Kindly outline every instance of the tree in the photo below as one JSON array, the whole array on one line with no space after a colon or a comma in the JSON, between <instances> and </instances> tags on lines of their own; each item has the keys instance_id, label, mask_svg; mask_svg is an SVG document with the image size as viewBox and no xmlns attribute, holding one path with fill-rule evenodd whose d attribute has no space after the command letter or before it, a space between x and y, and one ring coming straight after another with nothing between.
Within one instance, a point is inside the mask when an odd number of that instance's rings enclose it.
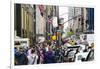
<instances>
[{"instance_id":1,"label":"tree","mask_svg":"<svg viewBox=\"0 0 100 69\"><path fill-rule=\"evenodd\" d=\"M72 30L71 28L69 32L67 32L67 37L70 37L75 34L74 33Z\"/></svg>"}]
</instances>

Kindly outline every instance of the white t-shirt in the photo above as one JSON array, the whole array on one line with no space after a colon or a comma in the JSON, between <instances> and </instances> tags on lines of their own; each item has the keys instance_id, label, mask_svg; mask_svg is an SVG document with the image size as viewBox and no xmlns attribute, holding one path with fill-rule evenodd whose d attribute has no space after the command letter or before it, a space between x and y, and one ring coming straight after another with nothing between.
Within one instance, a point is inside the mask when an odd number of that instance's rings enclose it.
<instances>
[{"instance_id":1,"label":"white t-shirt","mask_svg":"<svg viewBox=\"0 0 100 69\"><path fill-rule=\"evenodd\" d=\"M29 49L27 53L29 54L27 55L31 55L31 50L33 49Z\"/></svg>"},{"instance_id":2,"label":"white t-shirt","mask_svg":"<svg viewBox=\"0 0 100 69\"><path fill-rule=\"evenodd\" d=\"M37 64L38 55L36 54L32 54L27 56L28 60L28 64L31 65L29 64L33 65L31 64Z\"/></svg>"}]
</instances>

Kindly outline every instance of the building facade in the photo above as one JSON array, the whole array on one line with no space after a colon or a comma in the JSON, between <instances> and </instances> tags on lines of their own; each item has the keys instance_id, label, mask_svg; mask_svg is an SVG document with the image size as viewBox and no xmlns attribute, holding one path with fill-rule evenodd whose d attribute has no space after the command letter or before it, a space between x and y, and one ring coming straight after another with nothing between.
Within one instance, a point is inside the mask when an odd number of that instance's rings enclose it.
<instances>
[{"instance_id":1,"label":"building facade","mask_svg":"<svg viewBox=\"0 0 100 69\"><path fill-rule=\"evenodd\" d=\"M79 33L86 32L88 28L87 28L89 16L88 17L89 14L87 9L90 9L88 8L82 7L84 8L78 7L69 7L69 13L68 17L69 15L69 20L68 25L69 23L69 28L73 30L75 34L76 33L78 32Z\"/></svg>"},{"instance_id":2,"label":"building facade","mask_svg":"<svg viewBox=\"0 0 100 69\"><path fill-rule=\"evenodd\" d=\"M15 18L14 22L15 21L14 25L15 29L14 29L16 33L15 35L21 38L29 38L30 42L30 45L34 45L33 44L35 37L35 23L34 12L35 10L33 5L25 4L15 4L14 11L15 9L14 14L14 20Z\"/></svg>"},{"instance_id":3,"label":"building facade","mask_svg":"<svg viewBox=\"0 0 100 69\"><path fill-rule=\"evenodd\" d=\"M59 7L57 6L47 6L46 11L47 18L47 22L46 26L48 26L46 28L48 33L49 33L53 34L54 32L53 21L53 17L57 17L57 21L59 21Z\"/></svg>"},{"instance_id":4,"label":"building facade","mask_svg":"<svg viewBox=\"0 0 100 69\"><path fill-rule=\"evenodd\" d=\"M39 36L44 36L45 38L46 34L46 6L42 5L36 5L36 16L35 14L36 18L36 40L37 40Z\"/></svg>"},{"instance_id":5,"label":"building facade","mask_svg":"<svg viewBox=\"0 0 100 69\"><path fill-rule=\"evenodd\" d=\"M80 27L81 23L81 14L82 12L81 11L82 9L78 7L69 7L68 18L68 24L69 28L73 30L74 33L78 32L76 31L81 31L81 25Z\"/></svg>"},{"instance_id":6,"label":"building facade","mask_svg":"<svg viewBox=\"0 0 100 69\"><path fill-rule=\"evenodd\" d=\"M88 25L87 30L91 32L95 31L94 30L94 8L87 8L87 14L88 12L87 18L88 16L87 25Z\"/></svg>"}]
</instances>

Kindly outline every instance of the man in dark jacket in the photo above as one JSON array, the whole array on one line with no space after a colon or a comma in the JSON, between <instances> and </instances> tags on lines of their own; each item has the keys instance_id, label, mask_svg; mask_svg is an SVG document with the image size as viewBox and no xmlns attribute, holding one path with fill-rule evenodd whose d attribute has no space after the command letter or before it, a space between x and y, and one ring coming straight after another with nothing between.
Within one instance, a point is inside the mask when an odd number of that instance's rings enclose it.
<instances>
[{"instance_id":1,"label":"man in dark jacket","mask_svg":"<svg viewBox=\"0 0 100 69\"><path fill-rule=\"evenodd\" d=\"M48 51L47 53L46 51L45 58L45 63L55 63L55 57L52 51Z\"/></svg>"},{"instance_id":2,"label":"man in dark jacket","mask_svg":"<svg viewBox=\"0 0 100 69\"><path fill-rule=\"evenodd\" d=\"M16 65L27 65L28 61L26 54L25 55L23 47L20 47L19 50L19 52L16 52L15 55L15 62L18 62L16 63L14 64Z\"/></svg>"}]
</instances>

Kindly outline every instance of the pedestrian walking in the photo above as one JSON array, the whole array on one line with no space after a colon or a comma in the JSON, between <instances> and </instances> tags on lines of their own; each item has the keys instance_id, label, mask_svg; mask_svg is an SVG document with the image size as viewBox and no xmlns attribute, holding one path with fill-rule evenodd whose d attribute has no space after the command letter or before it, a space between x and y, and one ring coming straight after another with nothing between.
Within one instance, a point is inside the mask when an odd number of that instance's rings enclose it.
<instances>
[{"instance_id":1,"label":"pedestrian walking","mask_svg":"<svg viewBox=\"0 0 100 69\"><path fill-rule=\"evenodd\" d=\"M44 58L43 50L40 50L40 64L43 64L45 59Z\"/></svg>"},{"instance_id":2,"label":"pedestrian walking","mask_svg":"<svg viewBox=\"0 0 100 69\"><path fill-rule=\"evenodd\" d=\"M53 51L48 50L50 51L46 52L46 53L45 57L46 55L45 62L46 63L55 63L55 57L53 53Z\"/></svg>"},{"instance_id":3,"label":"pedestrian walking","mask_svg":"<svg viewBox=\"0 0 100 69\"><path fill-rule=\"evenodd\" d=\"M28 58L28 63L29 65L36 64L37 64L38 56L35 52L35 50L31 50L31 54L27 56Z\"/></svg>"},{"instance_id":4,"label":"pedestrian walking","mask_svg":"<svg viewBox=\"0 0 100 69\"><path fill-rule=\"evenodd\" d=\"M20 51L15 53L15 58L16 62L15 60L16 64L17 65L27 65L28 61L26 54L24 53L24 49L25 48L21 47L20 46L19 50Z\"/></svg>"},{"instance_id":5,"label":"pedestrian walking","mask_svg":"<svg viewBox=\"0 0 100 69\"><path fill-rule=\"evenodd\" d=\"M31 50L33 50L33 47L32 46L28 49L27 54L30 55L31 55Z\"/></svg>"}]
</instances>

